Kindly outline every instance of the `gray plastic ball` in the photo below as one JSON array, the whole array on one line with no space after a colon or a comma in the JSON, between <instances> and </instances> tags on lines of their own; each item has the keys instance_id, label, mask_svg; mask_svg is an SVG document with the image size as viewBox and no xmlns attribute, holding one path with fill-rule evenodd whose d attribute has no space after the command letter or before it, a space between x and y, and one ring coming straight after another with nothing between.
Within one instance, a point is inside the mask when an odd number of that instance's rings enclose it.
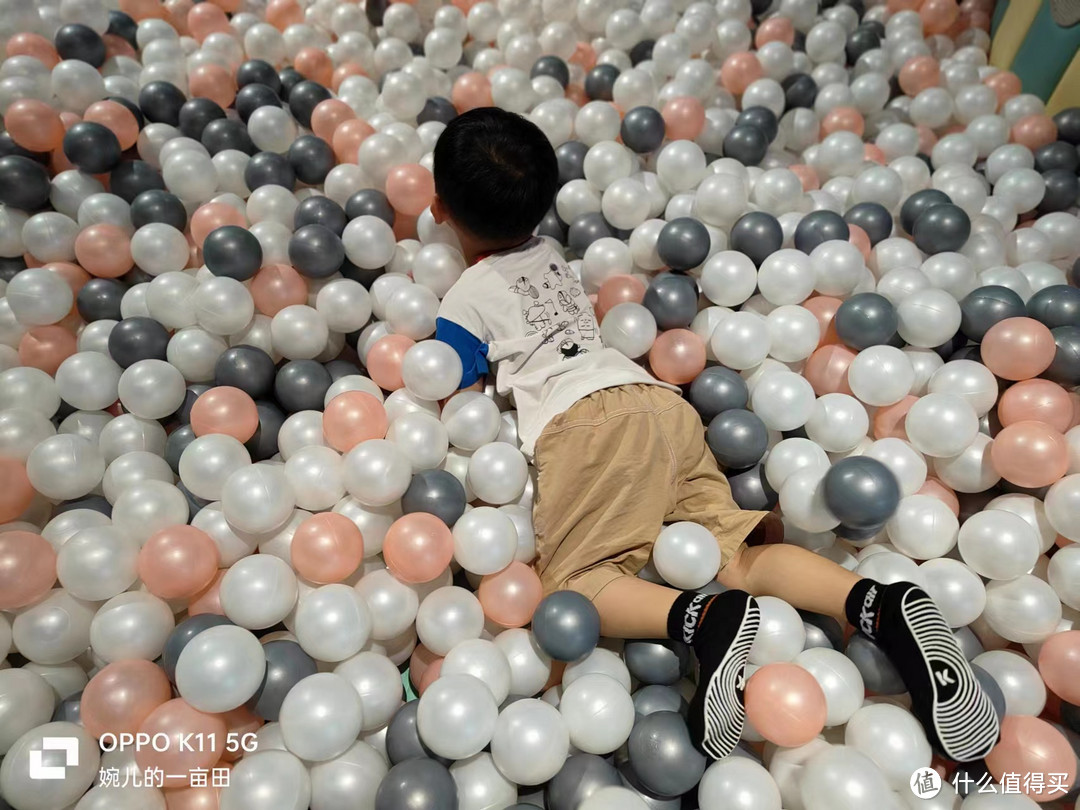
<instances>
[{"instance_id":1,"label":"gray plastic ball","mask_svg":"<svg viewBox=\"0 0 1080 810\"><path fill-rule=\"evenodd\" d=\"M711 242L709 232L701 222L691 217L678 217L667 222L659 233L656 249L661 260L674 271L685 271L696 267L703 263L708 256Z\"/></svg>"},{"instance_id":2,"label":"gray plastic ball","mask_svg":"<svg viewBox=\"0 0 1080 810\"><path fill-rule=\"evenodd\" d=\"M915 222L912 234L917 247L925 253L930 254L958 251L963 247L971 232L971 222L967 213L958 206L948 203L933 206L919 217Z\"/></svg>"},{"instance_id":3,"label":"gray plastic ball","mask_svg":"<svg viewBox=\"0 0 1080 810\"><path fill-rule=\"evenodd\" d=\"M863 679L867 689L880 695L893 695L905 693L906 688L898 672L881 649L864 637L856 634L852 636L844 652L847 657L855 664Z\"/></svg>"},{"instance_id":4,"label":"gray plastic ball","mask_svg":"<svg viewBox=\"0 0 1080 810\"><path fill-rule=\"evenodd\" d=\"M768 483L764 470L764 465L757 464L749 469L735 474L728 473L728 481L733 499L741 509L755 511L770 511L776 507L780 496Z\"/></svg>"},{"instance_id":5,"label":"gray plastic ball","mask_svg":"<svg viewBox=\"0 0 1080 810\"><path fill-rule=\"evenodd\" d=\"M837 310L833 321L837 334L845 344L856 351L860 351L869 347L889 343L896 334L898 320L895 307L888 299L878 293L859 293L844 301Z\"/></svg>"},{"instance_id":6,"label":"gray plastic ball","mask_svg":"<svg viewBox=\"0 0 1080 810\"><path fill-rule=\"evenodd\" d=\"M632 695L636 714L643 716L663 711L677 712L685 716L688 709L688 704L677 689L672 687L658 684L648 684L639 689Z\"/></svg>"},{"instance_id":7,"label":"gray plastic ball","mask_svg":"<svg viewBox=\"0 0 1080 810\"><path fill-rule=\"evenodd\" d=\"M797 224L794 235L794 244L797 249L808 254L824 242L837 240L846 241L850 238L850 229L844 218L837 213L829 210L817 210L806 214Z\"/></svg>"},{"instance_id":8,"label":"gray plastic ball","mask_svg":"<svg viewBox=\"0 0 1080 810\"><path fill-rule=\"evenodd\" d=\"M584 159L589 147L585 143L578 141L566 141L555 149L559 173L558 180L560 185L567 183L572 179L584 179Z\"/></svg>"},{"instance_id":9,"label":"gray plastic ball","mask_svg":"<svg viewBox=\"0 0 1080 810\"><path fill-rule=\"evenodd\" d=\"M892 231L893 221L891 214L883 205L873 202L863 202L855 205L846 212L844 219L849 226L854 225L860 227L867 235L872 246L889 237Z\"/></svg>"},{"instance_id":10,"label":"gray plastic ball","mask_svg":"<svg viewBox=\"0 0 1080 810\"><path fill-rule=\"evenodd\" d=\"M430 759L410 759L394 765L380 783L375 799L375 810L458 810L457 786L448 769L437 761Z\"/></svg>"},{"instance_id":11,"label":"gray plastic ball","mask_svg":"<svg viewBox=\"0 0 1080 810\"><path fill-rule=\"evenodd\" d=\"M839 460L829 469L823 481L825 502L830 510L844 525L854 528L867 528L884 524L896 510L901 495L899 485L893 472L879 460L865 456L855 456Z\"/></svg>"},{"instance_id":12,"label":"gray plastic ball","mask_svg":"<svg viewBox=\"0 0 1080 810\"><path fill-rule=\"evenodd\" d=\"M951 203L951 198L944 192L933 188L916 191L906 199L901 207L900 214L901 225L906 232L912 233L916 221L927 211L934 206Z\"/></svg>"},{"instance_id":13,"label":"gray plastic ball","mask_svg":"<svg viewBox=\"0 0 1080 810\"><path fill-rule=\"evenodd\" d=\"M652 313L659 328L663 330L688 327L697 313L698 299L697 287L694 280L688 276L672 273L661 273L654 278L645 292L642 305Z\"/></svg>"},{"instance_id":14,"label":"gray plastic ball","mask_svg":"<svg viewBox=\"0 0 1080 810\"><path fill-rule=\"evenodd\" d=\"M318 665L295 641L281 639L268 642L262 646L266 659L266 671L262 684L247 704L254 712L269 722L278 721L281 706L290 690L301 680L318 672Z\"/></svg>"},{"instance_id":15,"label":"gray plastic ball","mask_svg":"<svg viewBox=\"0 0 1080 810\"><path fill-rule=\"evenodd\" d=\"M758 267L770 255L782 247L784 236L782 228L776 217L762 211L754 211L743 215L732 227L730 235L730 249L746 254Z\"/></svg>"},{"instance_id":16,"label":"gray plastic ball","mask_svg":"<svg viewBox=\"0 0 1080 810\"><path fill-rule=\"evenodd\" d=\"M746 408L749 398L748 386L740 374L723 366L716 365L705 368L695 379L690 386L689 397L691 403L706 422L725 410Z\"/></svg>"},{"instance_id":17,"label":"gray plastic ball","mask_svg":"<svg viewBox=\"0 0 1080 810\"><path fill-rule=\"evenodd\" d=\"M400 500L403 513L423 512L433 514L447 525L452 527L464 512L466 504L466 493L459 479L451 473L443 470L426 470L414 474L408 488Z\"/></svg>"},{"instance_id":18,"label":"gray plastic ball","mask_svg":"<svg viewBox=\"0 0 1080 810\"><path fill-rule=\"evenodd\" d=\"M673 685L690 672L691 663L690 648L682 642L664 639L658 640L628 641L624 648L624 657L630 674L644 684Z\"/></svg>"},{"instance_id":19,"label":"gray plastic ball","mask_svg":"<svg viewBox=\"0 0 1080 810\"><path fill-rule=\"evenodd\" d=\"M665 135L665 123L660 112L651 106L637 106L628 111L624 117L621 125L620 132L624 145L636 153L642 154L651 152L659 148L663 142Z\"/></svg>"},{"instance_id":20,"label":"gray plastic ball","mask_svg":"<svg viewBox=\"0 0 1080 810\"><path fill-rule=\"evenodd\" d=\"M583 256L588 247L598 239L613 236L613 231L600 212L591 212L577 216L570 224L568 231L567 243L570 249L579 256Z\"/></svg>"},{"instance_id":21,"label":"gray plastic ball","mask_svg":"<svg viewBox=\"0 0 1080 810\"><path fill-rule=\"evenodd\" d=\"M386 752L392 765L413 759L434 759L447 766L450 761L436 755L427 748L420 739L417 724L418 700L413 700L403 705L394 715L387 727L386 738Z\"/></svg>"},{"instance_id":22,"label":"gray plastic ball","mask_svg":"<svg viewBox=\"0 0 1080 810\"><path fill-rule=\"evenodd\" d=\"M208 234L203 244L203 259L207 269L216 276L227 276L243 282L252 278L262 265L263 255L261 245L255 235L246 229L238 226L225 225L215 229Z\"/></svg>"},{"instance_id":23,"label":"gray plastic ball","mask_svg":"<svg viewBox=\"0 0 1080 810\"><path fill-rule=\"evenodd\" d=\"M657 712L641 718L635 725L628 740L629 763L635 776L645 788L662 798L676 797L688 791L698 783L706 767L706 759L692 744L686 722L677 712Z\"/></svg>"},{"instance_id":24,"label":"gray plastic ball","mask_svg":"<svg viewBox=\"0 0 1080 810\"><path fill-rule=\"evenodd\" d=\"M584 595L573 591L563 590L551 593L543 599L537 607L532 620L532 632L541 649L554 659L562 661L576 661L587 655L595 648L600 636L600 618L596 608Z\"/></svg>"},{"instance_id":25,"label":"gray plastic ball","mask_svg":"<svg viewBox=\"0 0 1080 810\"><path fill-rule=\"evenodd\" d=\"M744 469L756 464L761 459L768 447L768 430L760 418L749 410L741 409L732 409L720 413L710 421L706 435L708 446L720 464L731 469Z\"/></svg>"},{"instance_id":26,"label":"gray plastic ball","mask_svg":"<svg viewBox=\"0 0 1080 810\"><path fill-rule=\"evenodd\" d=\"M580 753L568 757L560 771L549 781L546 791L546 799L548 810L575 810L590 796L602 788L622 785L618 770L606 760L596 755Z\"/></svg>"},{"instance_id":27,"label":"gray plastic ball","mask_svg":"<svg viewBox=\"0 0 1080 810\"><path fill-rule=\"evenodd\" d=\"M961 333L972 341L980 342L992 325L1006 319L1016 317L1024 317L1027 313L1023 299L1014 291L1006 287L994 285L987 285L975 289L962 299L960 303L962 316L960 328Z\"/></svg>"},{"instance_id":28,"label":"gray plastic ball","mask_svg":"<svg viewBox=\"0 0 1080 810\"><path fill-rule=\"evenodd\" d=\"M741 124L733 127L724 138L722 146L724 156L733 158L746 166L757 166L766 155L769 143L766 133L756 126L748 124Z\"/></svg>"},{"instance_id":29,"label":"gray plastic ball","mask_svg":"<svg viewBox=\"0 0 1080 810\"><path fill-rule=\"evenodd\" d=\"M274 396L287 413L293 413L303 410L323 410L325 394L332 382L329 374L321 364L312 360L293 360L282 366L277 372L274 383Z\"/></svg>"}]
</instances>

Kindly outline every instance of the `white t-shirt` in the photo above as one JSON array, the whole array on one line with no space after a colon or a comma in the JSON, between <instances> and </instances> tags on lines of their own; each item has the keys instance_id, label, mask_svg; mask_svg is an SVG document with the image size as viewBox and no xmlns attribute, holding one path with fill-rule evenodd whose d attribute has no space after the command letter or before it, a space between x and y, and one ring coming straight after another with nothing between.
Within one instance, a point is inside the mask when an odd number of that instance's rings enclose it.
<instances>
[{"instance_id":1,"label":"white t-shirt","mask_svg":"<svg viewBox=\"0 0 1080 810\"><path fill-rule=\"evenodd\" d=\"M547 422L582 398L603 388L639 383L652 384L680 390L653 377L646 370L620 352L602 345L596 314L581 285L560 256L543 239L533 238L518 248L489 256L467 269L443 298L438 314L437 337L453 346L463 361L462 387L468 386L488 370L487 363L495 364L495 384L500 395L512 395L517 411L522 451L531 459L536 441Z\"/></svg>"}]
</instances>

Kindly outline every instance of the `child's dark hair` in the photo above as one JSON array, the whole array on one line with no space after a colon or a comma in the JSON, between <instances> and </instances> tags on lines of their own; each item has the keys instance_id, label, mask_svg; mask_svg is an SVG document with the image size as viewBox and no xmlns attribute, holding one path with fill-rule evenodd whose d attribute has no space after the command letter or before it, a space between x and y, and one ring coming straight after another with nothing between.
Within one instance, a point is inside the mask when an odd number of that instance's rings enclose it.
<instances>
[{"instance_id":1,"label":"child's dark hair","mask_svg":"<svg viewBox=\"0 0 1080 810\"><path fill-rule=\"evenodd\" d=\"M478 237L494 240L524 238L530 234L550 208L556 192L558 175L558 163L550 142L538 127L520 115L492 107L471 110L454 118L439 137L434 150L434 177L437 194L454 220Z\"/></svg>"}]
</instances>

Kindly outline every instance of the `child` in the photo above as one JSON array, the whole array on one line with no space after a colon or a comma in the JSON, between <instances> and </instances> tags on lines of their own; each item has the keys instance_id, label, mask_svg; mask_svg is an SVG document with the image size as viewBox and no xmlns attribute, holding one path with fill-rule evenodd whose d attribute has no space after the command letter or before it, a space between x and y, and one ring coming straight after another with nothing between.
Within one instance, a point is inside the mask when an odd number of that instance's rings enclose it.
<instances>
[{"instance_id":1,"label":"child","mask_svg":"<svg viewBox=\"0 0 1080 810\"><path fill-rule=\"evenodd\" d=\"M455 349L463 363L462 388L478 389L493 365L498 392L514 395L523 453L535 461L538 475L533 514L539 555L535 565L546 591L575 589L595 603L605 636L624 638L674 638L692 645L701 667L687 722L696 745L714 759L728 755L738 742L744 725L743 688L745 665L761 617L754 596L774 595L801 609L848 620L883 649L901 674L932 744L952 759L966 762L986 755L998 740L998 721L944 619L928 596L912 583L877 584L796 545L771 543L748 547L745 539L782 540L783 526L775 514L740 511L705 441L700 417L675 387L656 380L644 368L602 343L593 309L581 285L555 250L531 233L549 209L556 193L558 166L552 147L539 129L519 115L488 107L457 116L440 136L434 151L435 198L431 214L456 232L469 267L442 300L436 335ZM716 580L729 589L717 595L678 591L637 578L663 523L684 520L700 523L714 534L722 550L722 568Z\"/></svg>"}]
</instances>

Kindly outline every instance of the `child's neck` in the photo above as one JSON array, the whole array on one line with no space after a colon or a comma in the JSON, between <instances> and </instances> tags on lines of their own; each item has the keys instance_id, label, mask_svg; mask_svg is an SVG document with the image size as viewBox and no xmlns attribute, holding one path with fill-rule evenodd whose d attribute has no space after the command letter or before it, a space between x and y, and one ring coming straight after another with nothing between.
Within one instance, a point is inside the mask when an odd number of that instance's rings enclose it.
<instances>
[{"instance_id":1,"label":"child's neck","mask_svg":"<svg viewBox=\"0 0 1080 810\"><path fill-rule=\"evenodd\" d=\"M524 238L507 241L477 240L459 233L459 238L468 267L491 255L517 248L531 239L531 235Z\"/></svg>"}]
</instances>

